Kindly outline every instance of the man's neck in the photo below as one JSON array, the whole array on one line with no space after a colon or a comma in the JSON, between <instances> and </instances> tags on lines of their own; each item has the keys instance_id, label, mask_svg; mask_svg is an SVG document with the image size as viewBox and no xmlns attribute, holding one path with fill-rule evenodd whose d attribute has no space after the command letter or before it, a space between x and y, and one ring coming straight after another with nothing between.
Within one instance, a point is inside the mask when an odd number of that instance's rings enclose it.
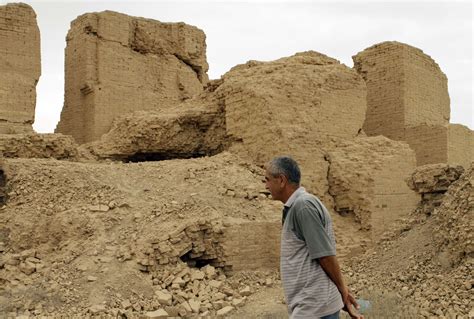
<instances>
[{"instance_id":1,"label":"man's neck","mask_svg":"<svg viewBox=\"0 0 474 319\"><path fill-rule=\"evenodd\" d=\"M281 201L285 204L291 196L299 187L300 186L290 186L292 187L287 187L284 191L282 195L282 197Z\"/></svg>"}]
</instances>

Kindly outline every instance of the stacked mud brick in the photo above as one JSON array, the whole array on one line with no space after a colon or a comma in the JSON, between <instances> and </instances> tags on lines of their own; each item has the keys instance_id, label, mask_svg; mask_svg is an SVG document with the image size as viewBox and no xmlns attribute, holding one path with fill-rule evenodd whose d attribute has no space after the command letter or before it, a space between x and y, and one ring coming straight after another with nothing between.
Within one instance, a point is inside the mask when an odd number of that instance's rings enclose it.
<instances>
[{"instance_id":1,"label":"stacked mud brick","mask_svg":"<svg viewBox=\"0 0 474 319\"><path fill-rule=\"evenodd\" d=\"M40 35L36 20L36 15L32 8L25 4L10 4L0 7L0 134L32 132L32 125L34 121L36 97L36 85L41 74L40 55Z\"/></svg>"},{"instance_id":2,"label":"stacked mud brick","mask_svg":"<svg viewBox=\"0 0 474 319\"><path fill-rule=\"evenodd\" d=\"M182 258L191 263L197 260L220 267L224 267L224 256L219 238L223 232L223 227L219 221L200 220L193 223L187 223L177 228L171 232L155 239L150 240L149 247L141 250L142 256L137 259L139 263L142 271L148 271L157 268L153 266L175 263Z\"/></svg>"},{"instance_id":3,"label":"stacked mud brick","mask_svg":"<svg viewBox=\"0 0 474 319\"><path fill-rule=\"evenodd\" d=\"M205 35L201 30L183 23L161 23L157 21L131 17L123 14L107 12L84 14L72 22L67 37L65 65L65 102L60 121L57 127L56 132L72 135L79 144L95 140L110 129L113 119L118 116L141 110L163 110L195 95L201 92L208 80L207 71Z\"/></svg>"},{"instance_id":4,"label":"stacked mud brick","mask_svg":"<svg viewBox=\"0 0 474 319\"><path fill-rule=\"evenodd\" d=\"M279 268L280 229L281 225L279 221L256 221L242 220L228 225L226 226L222 240L222 246L225 256L225 263L228 269L235 271L258 270L274 270Z\"/></svg>"},{"instance_id":5,"label":"stacked mud brick","mask_svg":"<svg viewBox=\"0 0 474 319\"><path fill-rule=\"evenodd\" d=\"M279 261L279 223L272 221L233 220L229 222L223 222L219 220L201 220L194 222L189 222L162 236L150 241L148 247L140 247L138 255L138 263L142 271L151 271L159 265L174 264L181 260L186 262L192 267L198 267L207 264L224 269L228 272L246 270L277 269ZM123 254L120 258L124 258Z\"/></svg>"},{"instance_id":6,"label":"stacked mud brick","mask_svg":"<svg viewBox=\"0 0 474 319\"><path fill-rule=\"evenodd\" d=\"M457 140L452 143L449 137L451 128L449 124L450 112L450 103L447 85L447 78L434 60L419 49L399 42L384 42L368 48L353 57L355 69L360 73L367 83L367 113L363 128L369 136L383 135L395 140L406 141L416 153L417 165L422 165L432 163L447 163L453 160L469 161L461 154L472 153L461 146L465 144L472 145L473 138L471 132L461 132L455 128Z\"/></svg>"}]
</instances>

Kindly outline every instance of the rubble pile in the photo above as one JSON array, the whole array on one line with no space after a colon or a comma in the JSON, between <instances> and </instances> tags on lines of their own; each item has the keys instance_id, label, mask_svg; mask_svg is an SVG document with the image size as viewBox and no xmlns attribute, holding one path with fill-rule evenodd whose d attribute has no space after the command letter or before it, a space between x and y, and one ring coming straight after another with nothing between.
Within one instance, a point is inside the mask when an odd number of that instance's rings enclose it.
<instances>
[{"instance_id":1,"label":"rubble pile","mask_svg":"<svg viewBox=\"0 0 474 319\"><path fill-rule=\"evenodd\" d=\"M263 287L269 287L280 282L276 272L257 272L249 273L241 272L237 275L228 278L220 268L215 269L212 265L207 265L199 269L191 267L182 263L172 267L167 267L153 274L153 281L158 284L158 288L155 292L156 298L169 316L174 317L186 317L198 315L202 317L224 317L236 308L245 305L246 298Z\"/></svg>"},{"instance_id":2,"label":"rubble pile","mask_svg":"<svg viewBox=\"0 0 474 319\"><path fill-rule=\"evenodd\" d=\"M455 181L445 194L440 206L434 210L433 217L438 226L434 230L434 237L440 248L448 254L453 264L457 264L461 260L474 257L474 172L474 163L457 181Z\"/></svg>"},{"instance_id":3,"label":"rubble pile","mask_svg":"<svg viewBox=\"0 0 474 319\"><path fill-rule=\"evenodd\" d=\"M389 313L400 313L409 311L411 318L450 318L471 316L474 309L474 301L472 291L474 284L472 273L474 263L472 241L472 234L474 215L473 203L474 193L473 183L474 171L472 167L449 186L440 205L424 220L413 218L404 221L396 228L392 236L386 237L382 244L353 261L347 268L352 286L360 296L370 295L370 291L378 291L380 296L391 294L395 295L398 302L398 308L388 309ZM428 182L422 185L431 187L438 184L440 189L453 175L446 173L439 183ZM439 167L435 170L430 165L425 171L440 172ZM444 167L444 172L458 172ZM379 298L380 305L383 309L383 298ZM420 172L415 172L414 176L419 176Z\"/></svg>"},{"instance_id":4,"label":"rubble pile","mask_svg":"<svg viewBox=\"0 0 474 319\"><path fill-rule=\"evenodd\" d=\"M280 215L275 203L268 198L261 182L264 171L226 152L209 158L126 164L119 162L97 164L35 159L5 159L2 168L6 182L2 190L8 197L0 212L0 307L10 316L24 314L47 316L89 314L114 316L118 311L131 312L133 317L164 309L157 299L155 291L165 289L174 295L183 294L203 280L206 287L211 280L223 281L221 289L231 285L233 293L219 300L201 298L199 293L185 298L187 302L192 299L203 303L202 313L218 314L241 304L233 299L243 298L247 292L239 293L245 286L254 287L258 281L244 280L242 284L232 286L232 278L240 278L238 272L231 278L225 278L237 269L239 258L249 258L243 253L248 245L254 250L274 251L273 255L261 255L251 270L276 269L274 262L278 255ZM189 269L188 275L207 269L216 269L216 277L199 279L194 285L184 274L180 275L185 284L176 279L178 270ZM234 232L245 233L245 228L254 233L254 229L246 224L251 222L266 229L267 233L253 235L265 237L269 242L248 235L235 241ZM180 306L184 301L176 297L170 306ZM131 301L132 307L124 307L126 300ZM266 277L268 270L260 276ZM209 296L215 295L211 289Z\"/></svg>"}]
</instances>

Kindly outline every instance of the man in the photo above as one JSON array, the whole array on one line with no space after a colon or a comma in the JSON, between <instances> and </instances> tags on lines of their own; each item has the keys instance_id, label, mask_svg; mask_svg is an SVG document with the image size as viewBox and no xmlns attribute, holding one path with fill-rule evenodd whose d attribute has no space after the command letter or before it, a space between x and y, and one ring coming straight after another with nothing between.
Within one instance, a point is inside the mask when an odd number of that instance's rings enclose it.
<instances>
[{"instance_id":1,"label":"man","mask_svg":"<svg viewBox=\"0 0 474 319\"><path fill-rule=\"evenodd\" d=\"M289 312L291 319L306 318L319 318L330 319L339 318L340 309L344 308L352 318L363 319L352 306L359 307L344 282L336 256L335 241L331 220L328 211L317 197L306 192L304 188L300 186L301 173L297 163L291 157L277 157L268 163L265 175L266 187L270 192L273 199L281 201L284 205L282 224L280 267L281 277Z\"/></svg>"}]
</instances>

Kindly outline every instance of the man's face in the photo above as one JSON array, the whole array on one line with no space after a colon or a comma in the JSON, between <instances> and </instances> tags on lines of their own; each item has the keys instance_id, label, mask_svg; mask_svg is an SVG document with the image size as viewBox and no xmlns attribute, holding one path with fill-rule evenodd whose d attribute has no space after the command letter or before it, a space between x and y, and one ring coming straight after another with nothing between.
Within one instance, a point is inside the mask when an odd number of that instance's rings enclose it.
<instances>
[{"instance_id":1,"label":"man's face","mask_svg":"<svg viewBox=\"0 0 474 319\"><path fill-rule=\"evenodd\" d=\"M274 177L267 169L265 173L265 183L266 189L270 191L273 200L281 200L281 194L283 190L284 186L284 180L282 176L281 175Z\"/></svg>"}]
</instances>

